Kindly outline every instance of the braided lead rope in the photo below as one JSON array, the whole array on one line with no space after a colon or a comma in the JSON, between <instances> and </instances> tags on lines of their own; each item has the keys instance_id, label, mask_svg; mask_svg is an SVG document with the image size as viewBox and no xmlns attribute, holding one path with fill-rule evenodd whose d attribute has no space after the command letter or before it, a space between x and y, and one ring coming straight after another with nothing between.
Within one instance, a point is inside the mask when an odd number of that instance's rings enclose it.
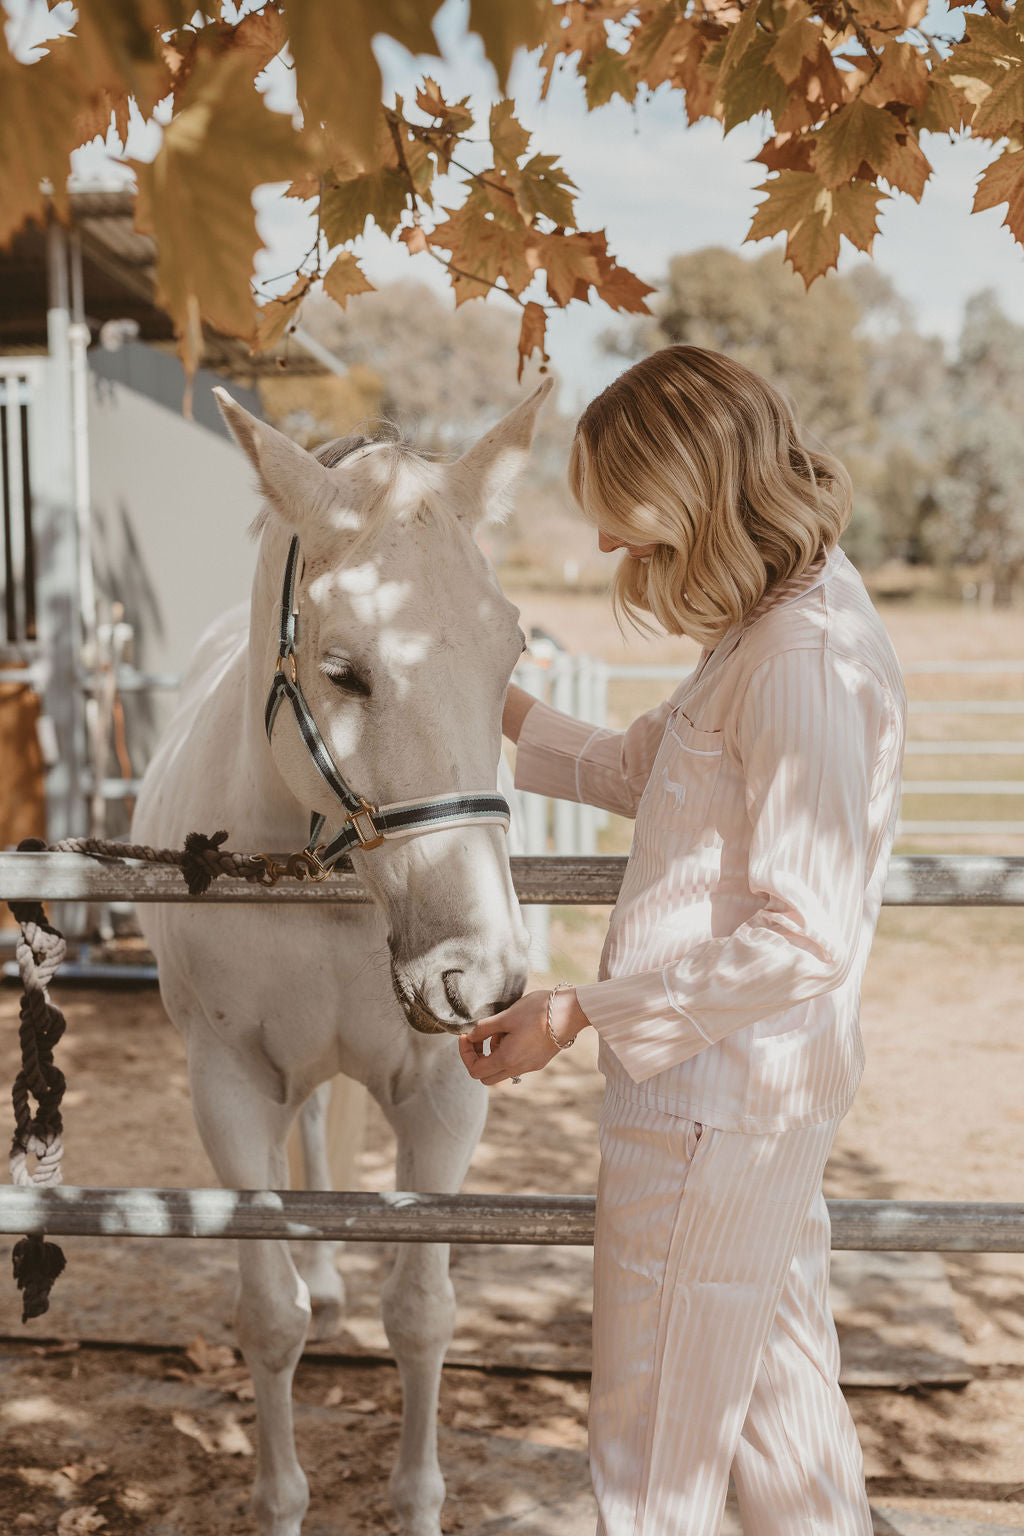
<instances>
[{"instance_id":1,"label":"braided lead rope","mask_svg":"<svg viewBox=\"0 0 1024 1536\"><path fill-rule=\"evenodd\" d=\"M48 988L67 950L63 935L48 923L43 905L36 900L8 903L21 928L16 953L22 987L19 1033L22 1063L12 1088L15 1128L9 1159L10 1176L16 1186L55 1186L61 1183L63 1149L61 1104L66 1086L63 1074L53 1061L53 1050L66 1028L66 1019L50 999ZM19 852L64 852L119 860L132 860L180 867L191 895L203 895L214 879L223 876L273 885L281 878L321 878L319 863L304 850L279 862L265 855L237 853L222 847L229 835L223 829L210 836L195 832L187 834L184 849L165 849L92 838L70 838L48 845L36 838L19 843ZM48 1311L50 1290L67 1263L61 1248L31 1234L16 1242L12 1255L14 1278L23 1295L23 1323ZM29 1098L35 1098L38 1107L33 1115Z\"/></svg>"},{"instance_id":2,"label":"braided lead rope","mask_svg":"<svg viewBox=\"0 0 1024 1536\"><path fill-rule=\"evenodd\" d=\"M12 1088L15 1129L8 1161L12 1180L18 1186L54 1186L60 1184L63 1149L61 1104L65 1089L65 1079L52 1054L67 1025L63 1015L50 999L48 988L67 950L63 936L47 922L44 908L40 902L11 902L10 907L21 928L16 953L23 991L20 1006L19 1039L22 1063ZM17 1241L12 1254L13 1275L23 1295L23 1323L48 1311L51 1287L66 1265L62 1249L33 1234ZM40 851L45 845L31 838L19 845L19 851ZM37 1107L33 1115L29 1100L34 1097Z\"/></svg>"},{"instance_id":3,"label":"braided lead rope","mask_svg":"<svg viewBox=\"0 0 1024 1536\"><path fill-rule=\"evenodd\" d=\"M65 1086L64 1076L53 1062L53 1049L67 1026L62 1013L50 1001L48 987L67 950L63 936L46 922L41 905L37 914L19 916L21 931L16 954L23 990L20 1008L19 1036L22 1064L11 1091L16 1127L10 1155L10 1174L15 1185L55 1185L61 1183L62 1125L60 1106ZM30 1094L39 1106L33 1116L29 1103ZM34 1171L28 1168L29 1155L38 1158Z\"/></svg>"},{"instance_id":4,"label":"braided lead rope","mask_svg":"<svg viewBox=\"0 0 1024 1536\"><path fill-rule=\"evenodd\" d=\"M214 879L223 876L259 882L265 878L266 862L263 856L233 852L222 847L229 834L222 829L211 836L196 832L188 833L183 849L153 847L91 838L69 838L50 845L46 851L76 853L91 856L133 860L181 867L190 894L203 895Z\"/></svg>"},{"instance_id":5,"label":"braided lead rope","mask_svg":"<svg viewBox=\"0 0 1024 1536\"><path fill-rule=\"evenodd\" d=\"M70 838L48 845L33 843L33 847L41 851L75 853L89 856L169 865L180 868L190 894L203 895L215 879L221 876L274 886L280 878L306 879L323 877L307 849L294 853L279 861L265 854L243 853L226 849L222 846L229 836L226 830L219 830L211 836L197 832L187 834L183 849L161 848L92 838Z\"/></svg>"}]
</instances>

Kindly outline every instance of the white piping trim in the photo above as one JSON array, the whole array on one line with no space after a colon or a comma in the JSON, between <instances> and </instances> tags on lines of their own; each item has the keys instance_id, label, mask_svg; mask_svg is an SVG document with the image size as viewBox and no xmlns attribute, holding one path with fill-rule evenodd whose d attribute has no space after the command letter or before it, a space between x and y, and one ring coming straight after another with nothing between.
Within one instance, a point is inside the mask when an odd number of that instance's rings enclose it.
<instances>
[{"instance_id":1,"label":"white piping trim","mask_svg":"<svg viewBox=\"0 0 1024 1536\"><path fill-rule=\"evenodd\" d=\"M673 997L669 989L665 967L660 972L667 1001L674 1012L684 1018L704 1041L710 1045L714 1042L700 1027L693 1018L680 1007Z\"/></svg>"},{"instance_id":2,"label":"white piping trim","mask_svg":"<svg viewBox=\"0 0 1024 1536\"><path fill-rule=\"evenodd\" d=\"M576 755L574 777L576 796L577 801L582 803L583 797L580 782L580 770L582 757L596 737L602 734L609 735L608 729L604 727L596 727Z\"/></svg>"}]
</instances>

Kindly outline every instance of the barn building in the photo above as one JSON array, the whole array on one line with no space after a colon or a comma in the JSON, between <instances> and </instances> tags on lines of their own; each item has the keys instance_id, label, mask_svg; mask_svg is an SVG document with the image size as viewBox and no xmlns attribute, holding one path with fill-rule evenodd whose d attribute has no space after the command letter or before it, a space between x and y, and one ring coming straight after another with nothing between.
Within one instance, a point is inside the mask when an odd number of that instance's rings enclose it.
<instances>
[{"instance_id":1,"label":"barn building","mask_svg":"<svg viewBox=\"0 0 1024 1536\"><path fill-rule=\"evenodd\" d=\"M0 847L26 836L115 835L125 829L131 794L196 639L214 615L247 598L256 553L245 532L254 504L250 470L223 425L210 389L220 381L250 410L259 415L258 374L277 362L251 358L244 343L208 332L203 369L196 382L192 420L183 415L184 375L174 351L172 323L154 299L155 247L133 227L133 193L122 188L87 185L72 188L70 225L28 226L0 256L0 481L3 509L3 609L0 639L0 732L6 768L0 798Z\"/></svg>"}]
</instances>

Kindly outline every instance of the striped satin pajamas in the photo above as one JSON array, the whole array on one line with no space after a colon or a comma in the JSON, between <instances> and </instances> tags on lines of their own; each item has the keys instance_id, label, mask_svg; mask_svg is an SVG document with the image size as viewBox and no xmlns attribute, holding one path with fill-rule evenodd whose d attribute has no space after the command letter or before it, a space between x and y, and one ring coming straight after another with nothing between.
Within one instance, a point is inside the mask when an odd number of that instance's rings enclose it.
<instances>
[{"instance_id":1,"label":"striped satin pajamas","mask_svg":"<svg viewBox=\"0 0 1024 1536\"><path fill-rule=\"evenodd\" d=\"M593 1375L590 1415L592 1474L600 1515L599 1536L718 1536L731 1468L736 1481L745 1536L871 1536L860 1446L838 1383L839 1350L828 1302L829 1227L820 1178L837 1125L831 1120L799 1130L759 1136L716 1130L633 1103L607 1092L600 1125L602 1155L595 1248Z\"/></svg>"},{"instance_id":2,"label":"striped satin pajamas","mask_svg":"<svg viewBox=\"0 0 1024 1536\"><path fill-rule=\"evenodd\" d=\"M829 1236L820 1178L838 1124L851 1102L864 1065L858 1015L861 981L878 915L898 810L906 708L898 662L856 572L838 549L769 595L709 653L669 699L621 732L589 727L537 702L525 716L516 753L516 786L602 807L636 819L632 847L595 983L576 987L578 1002L600 1037L599 1063L606 1079L595 1269L591 1460L603 1536L717 1536L730 1468L736 1480L746 1536L871 1536L859 1449L838 1385L838 1350L827 1298Z\"/></svg>"}]
</instances>

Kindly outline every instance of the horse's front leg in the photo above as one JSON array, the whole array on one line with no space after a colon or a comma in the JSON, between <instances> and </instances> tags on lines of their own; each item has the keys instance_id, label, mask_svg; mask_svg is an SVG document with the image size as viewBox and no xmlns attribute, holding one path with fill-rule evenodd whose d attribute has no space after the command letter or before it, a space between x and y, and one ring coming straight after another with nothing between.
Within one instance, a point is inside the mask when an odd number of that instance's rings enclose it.
<instances>
[{"instance_id":1,"label":"horse's front leg","mask_svg":"<svg viewBox=\"0 0 1024 1536\"><path fill-rule=\"evenodd\" d=\"M354 1175L354 1154L358 1149L358 1135L354 1138L349 1166L334 1167L330 1156L328 1125L332 1096L337 1089L344 1098L346 1088L362 1088L343 1079L327 1080L316 1088L302 1107L288 1146L291 1189L324 1190L351 1188ZM341 1330L344 1312L345 1288L337 1266L337 1258L343 1245L335 1242L295 1242L291 1254L309 1291L312 1313L311 1338L320 1341L336 1337Z\"/></svg>"},{"instance_id":2,"label":"horse's front leg","mask_svg":"<svg viewBox=\"0 0 1024 1536\"><path fill-rule=\"evenodd\" d=\"M258 1431L258 1469L253 1491L253 1507L260 1536L299 1536L308 1501L308 1483L296 1456L291 1394L294 1371L301 1354L310 1318L309 1294L284 1240L243 1241L238 1244L240 1285L236 1310L237 1337L253 1379ZM228 1188L282 1188L287 1185L286 1139L293 1110L266 1097L246 1076L236 1056L211 1039L193 1034L187 1043L193 1108L201 1138L221 1184Z\"/></svg>"},{"instance_id":3,"label":"horse's front leg","mask_svg":"<svg viewBox=\"0 0 1024 1536\"><path fill-rule=\"evenodd\" d=\"M442 1365L454 1331L455 1297L449 1274L448 1244L399 1243L395 1264L383 1291L383 1321L403 1386L403 1414L398 1454L389 1485L402 1536L440 1536L440 1514L446 1491L437 1455L437 1410ZM487 1096L465 1073L456 1054L444 1073L427 1072L410 1097L398 1104L381 1102L397 1136L396 1188L429 1192L456 1192L462 1183L486 1117ZM431 1042L434 1051L454 1052L455 1041Z\"/></svg>"}]
</instances>

